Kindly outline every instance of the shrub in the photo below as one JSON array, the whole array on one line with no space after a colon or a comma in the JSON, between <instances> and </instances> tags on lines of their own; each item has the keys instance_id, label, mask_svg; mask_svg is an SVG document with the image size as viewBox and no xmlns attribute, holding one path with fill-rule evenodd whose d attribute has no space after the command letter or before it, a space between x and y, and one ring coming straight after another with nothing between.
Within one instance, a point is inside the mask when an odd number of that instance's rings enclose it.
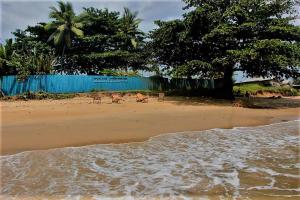
<instances>
[{"instance_id":1,"label":"shrub","mask_svg":"<svg viewBox=\"0 0 300 200\"><path fill-rule=\"evenodd\" d=\"M75 94L57 94L47 93L43 91L41 91L34 93L29 91L22 94L18 95L14 97L12 97L12 99L21 100L33 100L52 99L61 99L74 98L75 96ZM11 98L4 98L6 99L1 99L3 100L7 100Z\"/></svg>"},{"instance_id":2,"label":"shrub","mask_svg":"<svg viewBox=\"0 0 300 200\"><path fill-rule=\"evenodd\" d=\"M284 96L297 96L299 93L299 91L287 85L283 86L265 86L260 84L254 83L249 83L245 84L237 85L233 87L233 91L235 96L246 96L244 95L248 92L250 94L254 95L258 94L262 94L265 92L275 93L279 93L283 95Z\"/></svg>"}]
</instances>

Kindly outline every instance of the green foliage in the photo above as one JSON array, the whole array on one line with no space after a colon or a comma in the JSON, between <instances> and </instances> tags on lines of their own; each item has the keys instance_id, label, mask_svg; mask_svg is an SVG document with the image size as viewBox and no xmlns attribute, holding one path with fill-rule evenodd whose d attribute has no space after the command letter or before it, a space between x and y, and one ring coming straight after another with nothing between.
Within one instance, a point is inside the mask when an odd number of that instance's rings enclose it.
<instances>
[{"instance_id":1,"label":"green foliage","mask_svg":"<svg viewBox=\"0 0 300 200\"><path fill-rule=\"evenodd\" d=\"M184 32L185 28L184 22L177 20L166 22L157 21L155 23L160 27L152 32L151 33L151 37L152 41L150 42L150 46L153 56L159 65L163 65L167 68L175 68L179 65L183 65L188 58L185 56L189 56L188 50L189 46L188 41L184 38L185 36Z\"/></svg>"},{"instance_id":2,"label":"green foliage","mask_svg":"<svg viewBox=\"0 0 300 200\"><path fill-rule=\"evenodd\" d=\"M13 100L26 100L24 101L31 100L36 100L53 99L57 100L60 99L64 99L73 98L77 95L75 94L63 93L59 94L47 93L43 91L41 91L34 93L29 91L22 94L14 96L6 96L0 97L1 100L8 100L6 101Z\"/></svg>"},{"instance_id":3,"label":"green foliage","mask_svg":"<svg viewBox=\"0 0 300 200\"><path fill-rule=\"evenodd\" d=\"M55 65L55 53L53 48L46 43L46 39L40 35L45 33L43 28L42 23L32 27L28 27L25 31L17 30L13 33L15 36L15 41L11 44L14 53L7 62L7 66L8 66L10 70L3 73L8 75L18 75L18 79L25 79L28 75L41 74L48 74L53 72L53 65ZM29 31L33 31L32 33Z\"/></svg>"},{"instance_id":4,"label":"green foliage","mask_svg":"<svg viewBox=\"0 0 300 200\"><path fill-rule=\"evenodd\" d=\"M209 63L198 60L191 60L182 65L178 66L173 72L174 76L177 77L185 77L183 76L191 77L191 76L196 74L199 75L206 77L212 77L216 74L213 73L212 65Z\"/></svg>"},{"instance_id":5,"label":"green foliage","mask_svg":"<svg viewBox=\"0 0 300 200\"><path fill-rule=\"evenodd\" d=\"M127 8L125 6L124 10L123 17L122 15L119 31L120 29L120 34L124 35L126 39L125 40L124 46L126 50L127 50L132 47L133 48L137 48L138 42L139 39L137 37L141 36L144 34L142 32L138 30L138 27L141 22L141 19L137 18L138 12L132 12Z\"/></svg>"},{"instance_id":6,"label":"green foliage","mask_svg":"<svg viewBox=\"0 0 300 200\"><path fill-rule=\"evenodd\" d=\"M96 92L100 92L108 96L111 96L111 93L118 93L122 95L134 95L138 93L145 94L143 95L157 96L159 92L160 91L148 90L126 90L118 91L108 92L103 90L93 89L89 92L95 93Z\"/></svg>"},{"instance_id":7,"label":"green foliage","mask_svg":"<svg viewBox=\"0 0 300 200\"><path fill-rule=\"evenodd\" d=\"M12 39L7 39L9 40L6 40L5 44L0 44L0 74L3 75L8 75L13 74L15 73L15 69L9 65L9 63L12 57L14 56L15 52L13 48L13 43Z\"/></svg>"},{"instance_id":8,"label":"green foliage","mask_svg":"<svg viewBox=\"0 0 300 200\"><path fill-rule=\"evenodd\" d=\"M289 86L266 86L262 84L254 83L247 83L245 84L237 85L233 87L233 89L235 96L245 96L247 92L250 94L254 95L265 92L273 93L277 93L281 94L285 96L296 96L300 93L297 90Z\"/></svg>"},{"instance_id":9,"label":"green foliage","mask_svg":"<svg viewBox=\"0 0 300 200\"><path fill-rule=\"evenodd\" d=\"M114 76L140 76L138 72L136 71L123 71L115 70L107 69L103 69L105 70L101 70L100 73L101 75Z\"/></svg>"},{"instance_id":10,"label":"green foliage","mask_svg":"<svg viewBox=\"0 0 300 200\"><path fill-rule=\"evenodd\" d=\"M83 31L85 32L85 36L81 38L74 38L74 45L68 53L66 71L70 73L74 72L90 74L99 74L103 69L112 70L120 69L127 70L131 70L146 69L147 59L148 58L147 51L143 51L144 47L144 34L138 30L138 28L140 21L137 17L137 13L133 13L128 9L124 9L124 13L121 18L119 12L110 12L106 9L84 8L84 12L79 15L79 19L83 22Z\"/></svg>"},{"instance_id":11,"label":"green foliage","mask_svg":"<svg viewBox=\"0 0 300 200\"><path fill-rule=\"evenodd\" d=\"M67 46L69 49L71 46L71 42L72 36L77 36L82 37L83 35L83 31L79 29L83 27L82 23L78 22L76 19L76 17L71 3L69 2L64 3L63 1L59 1L58 4L58 9L55 7L50 7L51 11L49 15L49 17L54 19L56 21L52 21L52 22L45 25L45 29L48 30L55 30L50 36L48 40L48 41L52 41L53 40L55 45L58 46L63 47Z\"/></svg>"},{"instance_id":12,"label":"green foliage","mask_svg":"<svg viewBox=\"0 0 300 200\"><path fill-rule=\"evenodd\" d=\"M300 77L297 77L299 78L295 78L293 81L293 84L298 85L300 85Z\"/></svg>"},{"instance_id":13,"label":"green foliage","mask_svg":"<svg viewBox=\"0 0 300 200\"><path fill-rule=\"evenodd\" d=\"M139 69L148 69L147 64L149 52L146 48L144 40L146 35L138 29L141 20L137 17L137 12L131 12L128 8L124 8L124 13L112 12L107 9L83 8L83 12L76 16L71 3L59 1L56 7L50 7L50 12L49 17L54 20L47 24L42 22L33 26L29 26L24 30L17 30L13 33L15 37L14 43L12 43L12 49L17 54L7 66L7 60L0 56L0 70L1 74L18 74L23 78L30 74L36 74L52 72L58 73L75 74L81 73L86 74L99 74L101 70L124 70L135 71ZM33 49L36 49L41 58L38 62L42 62L42 56L46 63L41 65L46 66L52 58L53 52L60 60L60 65L56 62L51 64L56 68L49 70L39 68L32 64ZM46 55L52 55L48 59Z\"/></svg>"},{"instance_id":14,"label":"green foliage","mask_svg":"<svg viewBox=\"0 0 300 200\"><path fill-rule=\"evenodd\" d=\"M83 12L79 15L79 20L83 23L83 27L85 35L86 36L104 35L111 36L109 35L114 35L118 32L119 20L119 12L111 11L107 9L98 9L91 7L89 8L83 8Z\"/></svg>"},{"instance_id":15,"label":"green foliage","mask_svg":"<svg viewBox=\"0 0 300 200\"><path fill-rule=\"evenodd\" d=\"M209 77L219 76L224 77L225 85L224 91L230 95L232 92L232 76L234 71L244 71L249 77L256 76L268 77L273 76L278 78L293 77L299 76L300 52L299 46L300 36L300 27L293 24L291 20L295 19L295 0L280 0L276 1L260 0L241 0L237 1L219 0L212 1L202 0L183 0L191 11L183 15L183 20L173 20L166 22L157 21L158 28L151 32L151 46L154 59L160 64L171 69L182 76L188 77L194 75Z\"/></svg>"},{"instance_id":16,"label":"green foliage","mask_svg":"<svg viewBox=\"0 0 300 200\"><path fill-rule=\"evenodd\" d=\"M55 20L45 25L45 29L48 31L53 31L53 33L49 36L48 41L49 42L53 40L54 44L61 53L61 59L60 61L62 69L64 69L63 66L64 62L64 58L66 47L69 48L72 46L72 38L75 36L79 37L83 37L83 32L81 29L83 26L75 15L72 4L69 2L64 3L63 1L59 1L58 4L58 9L55 7L50 7L51 11L49 14L49 17L54 19Z\"/></svg>"},{"instance_id":17,"label":"green foliage","mask_svg":"<svg viewBox=\"0 0 300 200\"><path fill-rule=\"evenodd\" d=\"M232 93L232 75L235 70L244 71L248 76L279 77L299 77L300 55L300 28L291 22L295 17L296 0L280 0L276 1L260 0L236 0L232 1L224 0L183 0L189 9L182 19L155 22L158 27L150 33L150 42L145 41L146 35L138 29L141 21L138 17L138 13L125 8L123 13L112 12L107 9L83 8L83 12L76 16L71 3L58 2L58 7L51 7L49 17L54 20L49 23L39 23L33 26L29 26L24 30L17 30L13 33L15 37L15 42L10 41L0 47L0 74L17 74L21 77L25 77L30 74L61 72L69 74L118 74L122 71L148 70L152 66L154 71L161 75L163 71L174 77L190 77L195 76L209 78L224 78L225 86L224 93ZM54 62L54 55L60 55L61 66ZM46 41L54 41L50 43Z\"/></svg>"},{"instance_id":18,"label":"green foliage","mask_svg":"<svg viewBox=\"0 0 300 200\"><path fill-rule=\"evenodd\" d=\"M53 69L53 65L55 61L55 58L54 53L45 54L37 52L39 51L35 47L32 51L28 52L28 51L22 53L24 54L15 53L14 55L8 63L9 67L14 68L17 73L18 77L18 79L26 79L28 75L37 74L49 74L51 73Z\"/></svg>"},{"instance_id":19,"label":"green foliage","mask_svg":"<svg viewBox=\"0 0 300 200\"><path fill-rule=\"evenodd\" d=\"M29 91L17 96L13 98L16 98L18 100L35 100L52 99L63 99L74 98L75 96L75 94L69 94L65 93L59 94L47 93L43 91L41 91L34 93Z\"/></svg>"}]
</instances>

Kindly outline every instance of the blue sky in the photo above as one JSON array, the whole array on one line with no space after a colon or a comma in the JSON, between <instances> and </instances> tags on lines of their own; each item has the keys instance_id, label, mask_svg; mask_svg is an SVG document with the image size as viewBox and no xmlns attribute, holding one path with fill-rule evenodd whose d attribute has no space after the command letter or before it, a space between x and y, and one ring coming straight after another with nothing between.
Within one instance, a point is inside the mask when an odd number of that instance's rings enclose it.
<instances>
[{"instance_id":1,"label":"blue sky","mask_svg":"<svg viewBox=\"0 0 300 200\"><path fill-rule=\"evenodd\" d=\"M81 12L83 7L109 8L109 10L122 12L124 7L128 7L134 11L139 11L139 17L143 20L139 28L147 32L155 27L153 21L158 19L163 20L168 20L180 18L185 11L183 10L184 4L181 0L68 0L73 3L76 14ZM27 25L33 25L39 22L45 22L49 21L48 15L50 6L55 6L57 1L58 0L0 0L0 22L1 26L0 33L0 41L12 37L11 32L16 30L17 28L21 29L25 29ZM294 22L300 26L300 19ZM298 6L298 12L300 9Z\"/></svg>"},{"instance_id":2,"label":"blue sky","mask_svg":"<svg viewBox=\"0 0 300 200\"><path fill-rule=\"evenodd\" d=\"M134 11L139 11L139 17L143 20L139 28L146 32L156 27L153 22L156 20L168 20L180 18L185 11L182 9L185 4L180 0L68 0L73 3L74 9L77 14L82 11L82 7L86 7L107 8L112 11L117 11L122 12L124 7L128 7ZM1 26L0 33L0 42L12 36L11 32L15 31L17 28L24 29L29 25L34 25L40 22L49 22L48 14L50 5L55 7L57 0L0 0L0 22ZM300 19L294 22L299 25L300 23Z\"/></svg>"},{"instance_id":3,"label":"blue sky","mask_svg":"<svg viewBox=\"0 0 300 200\"><path fill-rule=\"evenodd\" d=\"M140 28L144 31L149 31L155 27L153 21L158 19L163 20L169 20L181 17L184 12L182 9L184 7L184 3L179 0L108 0L69 0L73 5L74 9L77 14L82 11L82 7L86 7L107 8L112 11L117 11L122 12L124 7L126 7L139 12L139 18L143 19ZM12 0L0 0L1 18L1 33L0 37L2 41L5 39L12 37L11 32L16 30L17 28L24 29L28 25L33 25L39 22L45 22L49 21L48 15L50 6L56 6L56 0L41 0L37 1L19 0L18 1Z\"/></svg>"}]
</instances>

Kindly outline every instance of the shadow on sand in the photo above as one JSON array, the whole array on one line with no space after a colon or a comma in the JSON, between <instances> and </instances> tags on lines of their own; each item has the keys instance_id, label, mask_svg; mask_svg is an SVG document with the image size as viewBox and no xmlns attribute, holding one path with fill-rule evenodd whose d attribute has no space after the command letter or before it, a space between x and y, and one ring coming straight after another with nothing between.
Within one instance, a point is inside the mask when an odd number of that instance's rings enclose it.
<instances>
[{"instance_id":1,"label":"shadow on sand","mask_svg":"<svg viewBox=\"0 0 300 200\"><path fill-rule=\"evenodd\" d=\"M245 98L238 98L234 101L227 100L223 99L218 99L199 97L167 97L166 100L171 102L177 105L192 105L196 106L200 105L233 106L234 106L234 102L238 101L243 102L247 102L249 108L264 109L270 109L291 108L300 108L300 98L299 96L297 97L285 97L277 99L266 97L254 97L249 99ZM248 107L248 106L244 106L244 107Z\"/></svg>"}]
</instances>

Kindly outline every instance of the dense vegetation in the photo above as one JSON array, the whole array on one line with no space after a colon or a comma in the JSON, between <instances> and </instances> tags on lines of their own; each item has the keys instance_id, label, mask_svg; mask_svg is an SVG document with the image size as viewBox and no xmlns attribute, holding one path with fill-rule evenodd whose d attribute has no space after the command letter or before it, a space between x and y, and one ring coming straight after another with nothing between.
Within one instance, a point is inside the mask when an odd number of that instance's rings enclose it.
<instances>
[{"instance_id":1,"label":"dense vegetation","mask_svg":"<svg viewBox=\"0 0 300 200\"><path fill-rule=\"evenodd\" d=\"M246 94L247 93L251 95L255 95L260 94L262 95L267 93L276 94L280 94L286 96L297 96L299 92L295 89L287 85L283 86L274 86L266 85L255 83L244 83L246 84L237 85L233 87L233 92L235 96L245 96Z\"/></svg>"},{"instance_id":2,"label":"dense vegetation","mask_svg":"<svg viewBox=\"0 0 300 200\"><path fill-rule=\"evenodd\" d=\"M127 8L124 8L124 14L117 12L92 8L83 8L83 12L76 16L70 3L58 2L58 7L51 7L49 17L52 21L49 23L39 23L34 26L29 26L24 30L16 30L13 34L15 38L14 41L11 39L2 44L0 50L0 71L1 75L11 75L18 74L21 78L31 74L61 73L70 74L100 74L110 72L113 74L115 70L126 70L130 69L134 71L146 68L147 55L144 50L145 42L145 34L137 28L141 20L137 17L138 13L132 12Z\"/></svg>"},{"instance_id":3,"label":"dense vegetation","mask_svg":"<svg viewBox=\"0 0 300 200\"><path fill-rule=\"evenodd\" d=\"M193 9L184 15L182 20L174 20L166 22L158 21L155 23L160 27L153 31L151 35L153 52L159 63L167 68L172 70L174 74L190 77L194 75L208 77L215 76L224 78L225 86L223 91L225 96L232 99L233 95L232 91L233 85L232 78L234 71L244 71L250 77L257 76L283 78L299 76L300 52L300 27L292 24L291 20L295 19L295 9L296 1L290 0L278 0L274 1L260 0L184 0L187 4L186 8Z\"/></svg>"},{"instance_id":4,"label":"dense vegetation","mask_svg":"<svg viewBox=\"0 0 300 200\"><path fill-rule=\"evenodd\" d=\"M0 75L11 75L17 74L20 78L24 78L30 74L44 74L53 73L78 74L137 75L137 70L152 70L161 75L165 71L172 77L180 77L223 78L225 85L223 92L225 98L233 98L233 85L232 76L235 71L243 71L250 77L256 76L281 78L299 77L300 51L300 28L292 23L296 16L295 11L297 0L185 0L187 12L182 19L166 21L155 21L158 27L148 35L139 29L140 20L137 13L131 11L127 8L121 13L105 9L85 8L76 16L70 3L58 2L58 7L51 7L49 17L52 21L48 23L41 22L34 26L29 26L24 30L17 30L13 33L15 37L14 41L10 39L0 46Z\"/></svg>"}]
</instances>

